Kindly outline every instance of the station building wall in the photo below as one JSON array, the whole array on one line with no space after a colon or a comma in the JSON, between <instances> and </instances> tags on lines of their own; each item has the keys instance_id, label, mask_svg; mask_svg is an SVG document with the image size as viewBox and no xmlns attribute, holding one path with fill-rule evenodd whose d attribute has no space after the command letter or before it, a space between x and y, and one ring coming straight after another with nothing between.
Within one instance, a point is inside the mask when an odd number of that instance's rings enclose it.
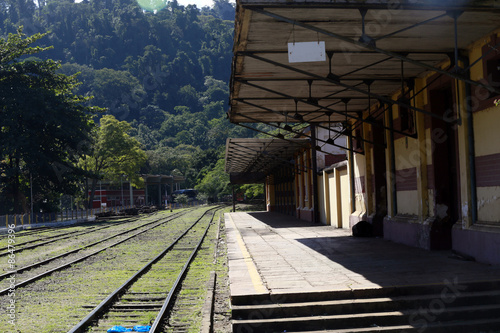
<instances>
[{"instance_id":1,"label":"station building wall","mask_svg":"<svg viewBox=\"0 0 500 333\"><path fill-rule=\"evenodd\" d=\"M300 219L311 222L314 220L314 200L318 200L314 197L313 184L313 180L312 178L316 173L312 171L311 150L307 149L297 154L295 161L296 167L295 171L296 199L296 216Z\"/></svg>"},{"instance_id":2,"label":"station building wall","mask_svg":"<svg viewBox=\"0 0 500 333\"><path fill-rule=\"evenodd\" d=\"M469 218L464 218L462 223L456 224L453 229L453 249L487 263L500 263L500 144L500 106L495 106L495 100L500 98L500 95L493 94L482 88L472 87L471 96L471 102L474 136L475 171L477 193L477 221L473 221ZM488 83L499 90L500 85L500 52L496 51L491 52L491 47L500 41L499 30L477 42L470 47L469 56L471 62L480 57L485 56L483 60L475 64L471 70L471 79ZM464 216L469 217L469 207L466 202L461 206Z\"/></svg>"},{"instance_id":3,"label":"station building wall","mask_svg":"<svg viewBox=\"0 0 500 333\"><path fill-rule=\"evenodd\" d=\"M295 179L290 168L280 168L266 178L265 187L266 185L266 202L267 210L273 212L277 212L288 215L294 216L296 215L295 196Z\"/></svg>"},{"instance_id":4,"label":"station building wall","mask_svg":"<svg viewBox=\"0 0 500 333\"><path fill-rule=\"evenodd\" d=\"M326 211L324 214L326 218L325 224L330 225L333 227L348 229L350 228L350 219L352 211L351 199L351 192L348 168L348 161L344 161L333 165L323 170L321 178L323 183L323 188L325 192L323 195L325 202L323 206Z\"/></svg>"},{"instance_id":5,"label":"station building wall","mask_svg":"<svg viewBox=\"0 0 500 333\"><path fill-rule=\"evenodd\" d=\"M352 161L354 170L355 212L350 215L350 228L359 220L367 220L374 224L375 231L387 239L412 246L438 250L451 249L482 262L500 263L500 147L500 106L495 106L495 100L500 98L481 88L471 87L471 92L468 96L465 84L435 73L429 73L424 77L416 78L414 89L404 91L406 97L411 98L413 106L444 117L445 121L417 112L406 110L396 105L392 106L391 112L384 112L381 120L387 128L392 120L394 129L417 136L413 137L395 133L392 145L390 131L368 124L363 127L363 137L372 142L383 140L386 146L383 151L372 144L364 143L364 154L354 153ZM500 87L500 52L491 52L491 56L471 67L471 79L491 84L496 88ZM324 205L332 226L345 225L337 222L340 215L333 212L342 208L337 196L336 172L325 173L324 188L330 194L322 196L330 201ZM473 62L486 52L486 46L498 43L498 32L471 45L469 51L469 63ZM474 154L475 169L475 185L477 192L477 218L473 221L472 206L473 194L471 190L474 180L471 176L470 153ZM468 131L467 100L472 110L473 134ZM441 68L450 70L452 63L440 63ZM377 112L375 108L365 112L364 117ZM392 98L397 99L403 94L399 90ZM473 152L470 148L470 137L473 137ZM379 215L386 215L381 224ZM385 173L380 174L385 163ZM392 149L394 149L394 162L392 158Z\"/></svg>"},{"instance_id":6,"label":"station building wall","mask_svg":"<svg viewBox=\"0 0 500 333\"><path fill-rule=\"evenodd\" d=\"M354 152L351 159L344 161L342 157L329 165L325 156L320 154L317 161L319 174L312 172L311 151L306 149L296 155L294 178L285 185L270 185L268 198L270 210L293 211L296 217L308 221L314 221L314 200L318 200L318 216L321 223L339 228L350 228L360 220L366 220L373 224L375 235L411 246L434 250L452 250L481 262L500 264L500 130L500 106L495 106L495 100L500 98L484 89L471 86L437 73L429 73L414 80L414 88L394 93L393 98L409 97L413 106L425 110L428 114L410 110L394 105L388 111L387 106L377 105L363 113L364 118L371 116L378 125L350 123L366 141L362 143L363 153ZM470 68L470 79L490 84L498 89L500 85L500 52L492 52ZM468 63L472 63L500 41L499 33L497 32L469 45ZM312 176L318 177L318 193L315 199ZM437 66L450 71L454 64L448 61ZM472 110L472 132L469 128L469 110ZM394 129L404 133L393 132L388 129L392 122ZM429 114L442 116L445 120L439 120ZM474 218L474 202L477 206L477 214ZM461 62L461 68L467 67L467 63ZM473 187L478 193L474 199Z\"/></svg>"}]
</instances>

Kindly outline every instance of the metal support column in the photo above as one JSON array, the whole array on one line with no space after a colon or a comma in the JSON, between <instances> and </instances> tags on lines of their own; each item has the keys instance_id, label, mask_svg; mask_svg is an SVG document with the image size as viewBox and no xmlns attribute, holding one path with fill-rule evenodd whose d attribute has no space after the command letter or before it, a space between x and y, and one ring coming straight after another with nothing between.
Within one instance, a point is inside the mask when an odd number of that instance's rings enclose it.
<instances>
[{"instance_id":1,"label":"metal support column","mask_svg":"<svg viewBox=\"0 0 500 333\"><path fill-rule=\"evenodd\" d=\"M390 148L390 167L391 185L392 205L391 204L392 210L392 217L397 215L397 203L396 172L396 164L395 153L394 138L394 134L393 113L392 106L389 106L388 111L388 118L390 131L389 132L389 140L388 145Z\"/></svg>"},{"instance_id":2,"label":"metal support column","mask_svg":"<svg viewBox=\"0 0 500 333\"><path fill-rule=\"evenodd\" d=\"M312 175L313 191L312 195L313 199L313 223L320 223L319 212L319 192L318 188L317 169L317 158L316 149L313 148L316 146L316 126L311 124L311 149Z\"/></svg>"}]
</instances>

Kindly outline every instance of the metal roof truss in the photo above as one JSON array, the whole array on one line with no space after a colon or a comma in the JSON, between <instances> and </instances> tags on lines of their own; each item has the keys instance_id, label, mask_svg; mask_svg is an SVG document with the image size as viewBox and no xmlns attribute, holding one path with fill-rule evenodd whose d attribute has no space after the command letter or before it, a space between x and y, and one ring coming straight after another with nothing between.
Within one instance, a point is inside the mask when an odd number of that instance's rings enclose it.
<instances>
[{"instance_id":1,"label":"metal roof truss","mask_svg":"<svg viewBox=\"0 0 500 333\"><path fill-rule=\"evenodd\" d=\"M499 92L491 86L470 79L468 71L473 64L481 60L484 55L466 68L459 67L460 56L470 43L499 28L500 8L494 1L453 1L400 0L397 7L391 8L391 1L300 1L286 0L268 1L240 0L238 4L231 88L231 107L228 114L231 121L237 123L263 122L290 132L289 123L345 123L350 120L355 120L352 130L366 122L405 136L416 137L416 134L397 130L374 122L372 117L363 118L362 113L378 103L378 107L385 110L395 105L436 118L442 118L433 113L414 106L413 99L425 90L415 92L413 81L431 71L494 92ZM326 42L327 62L288 64L286 46L288 42L321 40ZM399 91L403 91L406 95L395 100L391 97ZM450 63L447 69L441 67L448 59Z\"/></svg>"}]
</instances>

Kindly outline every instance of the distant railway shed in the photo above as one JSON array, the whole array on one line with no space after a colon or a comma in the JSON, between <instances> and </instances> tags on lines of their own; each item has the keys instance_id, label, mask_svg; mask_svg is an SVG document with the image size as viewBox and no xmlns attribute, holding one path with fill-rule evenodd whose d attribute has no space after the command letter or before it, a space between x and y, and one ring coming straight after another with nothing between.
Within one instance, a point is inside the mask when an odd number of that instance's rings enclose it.
<instances>
[{"instance_id":1,"label":"distant railway shed","mask_svg":"<svg viewBox=\"0 0 500 333\"><path fill-rule=\"evenodd\" d=\"M146 202L153 202L161 206L165 205L167 199L174 191L179 189L181 184L186 180L183 176L167 175L161 175L145 174L141 176L144 178L145 186L145 190L146 198L150 200Z\"/></svg>"},{"instance_id":2,"label":"distant railway shed","mask_svg":"<svg viewBox=\"0 0 500 333\"><path fill-rule=\"evenodd\" d=\"M285 164L270 164L281 158L279 151L267 150L271 155L253 154L259 161L227 155L227 166L237 162L241 170L254 168L253 175L266 180L268 208L288 213L305 220L319 222L342 228L350 228L360 221L369 221L376 235L408 245L430 249L450 249L483 262L500 263L500 148L496 143L500 141L500 113L496 102L500 94L500 2L491 0L478 1L383 0L373 1L280 0L276 1L241 0L237 2L229 116L231 122L248 127L250 123L263 123L279 130L270 136L279 141L291 133L297 138L309 140L309 148L296 147L292 161ZM333 156L327 149L341 146L346 152L347 160L330 158L330 163L323 163L318 156ZM280 178L282 185L276 187L270 182ZM244 181L234 173L231 181Z\"/></svg>"}]
</instances>

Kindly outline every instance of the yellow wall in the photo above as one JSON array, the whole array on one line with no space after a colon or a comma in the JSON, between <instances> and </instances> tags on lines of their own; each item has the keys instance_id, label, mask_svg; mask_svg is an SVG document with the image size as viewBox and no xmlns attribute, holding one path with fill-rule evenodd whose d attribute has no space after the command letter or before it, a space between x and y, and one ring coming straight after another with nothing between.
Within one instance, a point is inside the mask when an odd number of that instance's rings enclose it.
<instances>
[{"instance_id":1,"label":"yellow wall","mask_svg":"<svg viewBox=\"0 0 500 333\"><path fill-rule=\"evenodd\" d=\"M349 229L350 227L349 221L351 213L350 192L350 181L347 166L342 166L324 173L320 180L325 184L324 188L328 193L329 200L323 197L325 203L322 209L326 210L325 217L329 215L329 219L325 222L333 227Z\"/></svg>"},{"instance_id":2,"label":"yellow wall","mask_svg":"<svg viewBox=\"0 0 500 333\"><path fill-rule=\"evenodd\" d=\"M266 201L268 209L268 211L270 206L274 207L276 203L275 200L275 187L276 186L267 184L266 197L267 195Z\"/></svg>"},{"instance_id":3,"label":"yellow wall","mask_svg":"<svg viewBox=\"0 0 500 333\"><path fill-rule=\"evenodd\" d=\"M417 112L414 117L418 135L417 139L403 137L395 140L394 145L396 160L395 170L416 169L416 190L398 191L397 196L398 214L418 216L421 224L428 218L434 216L434 190L429 188L427 173L428 168L433 162L433 147L431 130L425 128L425 115ZM351 210L350 199L350 191L349 168L334 171L325 176L320 184L324 184L324 191L328 191L328 196L323 196L320 202L324 202L322 220L335 226L340 225L347 228ZM470 206L471 194L469 174L467 116L464 100L465 92L465 84L456 84L456 95L461 99L455 101L463 122L456 126L460 180L459 188L461 202L458 203L465 227L470 218L468 208ZM493 107L474 113L475 156L479 157L494 154L500 154L500 107ZM369 154L369 158L360 154L354 154L354 179L359 182L360 177L365 177L365 194L356 194L356 210L355 215L370 214L375 208L372 191L370 191L372 170L373 170L372 151L370 144L365 144L365 154ZM478 221L500 222L500 187L480 187L476 190L478 194ZM482 56L481 48L487 43L491 42L488 36L471 45L469 52L471 62ZM425 88L414 100L415 106L423 109L428 103L428 92ZM416 79L415 91L419 91L427 85L435 73L429 73L424 77ZM471 79L476 80L483 79L482 61L471 69ZM388 215L391 215L392 200L391 185L394 178L388 177L387 182ZM389 142L386 154L387 175L390 175L391 166ZM473 99L481 97L485 92L472 86ZM399 115L398 106L393 106L393 118L397 119ZM363 134L367 139L370 126L366 125L363 129ZM397 99L401 92L396 92L391 98ZM449 62L438 65L444 68L448 66ZM387 141L389 140L389 131L385 130ZM338 218L336 212L343 217ZM386 126L388 117L386 112Z\"/></svg>"},{"instance_id":4,"label":"yellow wall","mask_svg":"<svg viewBox=\"0 0 500 333\"><path fill-rule=\"evenodd\" d=\"M474 114L474 131L476 144L475 147L475 152L476 156L482 156L500 153L500 107L492 107Z\"/></svg>"},{"instance_id":5,"label":"yellow wall","mask_svg":"<svg viewBox=\"0 0 500 333\"><path fill-rule=\"evenodd\" d=\"M476 157L495 154L500 153L500 107L494 107L478 112L474 114L475 149ZM478 203L478 221L483 222L495 222L500 224L500 187L478 187L477 193Z\"/></svg>"},{"instance_id":6,"label":"yellow wall","mask_svg":"<svg viewBox=\"0 0 500 333\"><path fill-rule=\"evenodd\" d=\"M491 107L473 113L475 147L475 158L500 153L500 107L495 106L492 102ZM488 187L477 187L478 222L493 222L500 225L500 186L490 186ZM469 51L471 62L482 56L482 47L487 44L492 42L490 37L483 39L472 45ZM473 87L471 99L473 108L477 106L477 102L488 98L489 96L485 90L481 88ZM471 78L474 80L484 79L483 70L483 64L481 61L472 67L471 72ZM500 89L497 85L495 88Z\"/></svg>"},{"instance_id":7,"label":"yellow wall","mask_svg":"<svg viewBox=\"0 0 500 333\"><path fill-rule=\"evenodd\" d=\"M360 188L366 188L366 183L362 184L360 182L362 181L361 177L365 177L363 182L366 182L366 162L365 155L359 154L354 153L354 180L356 184L357 182ZM366 214L367 198L366 193L355 193L356 203L356 211L352 214L361 217Z\"/></svg>"},{"instance_id":8,"label":"yellow wall","mask_svg":"<svg viewBox=\"0 0 500 333\"><path fill-rule=\"evenodd\" d=\"M350 182L347 168L343 168L338 171L340 182L340 190L341 198L340 198L342 210L342 222L341 226L345 229L350 229L349 220L351 214L350 191Z\"/></svg>"},{"instance_id":9,"label":"yellow wall","mask_svg":"<svg viewBox=\"0 0 500 333\"><path fill-rule=\"evenodd\" d=\"M328 224L327 217L326 205L325 194L325 186L323 178L323 175L319 175L321 176L317 176L318 190L318 197L319 203L318 205L320 214L320 219L321 223L326 224Z\"/></svg>"},{"instance_id":10,"label":"yellow wall","mask_svg":"<svg viewBox=\"0 0 500 333\"><path fill-rule=\"evenodd\" d=\"M330 224L335 227L341 227L342 225L341 221L342 215L342 208L340 204L339 205L340 199L340 183L337 170L332 171L334 172L328 174L328 185L330 196L329 204L330 214Z\"/></svg>"},{"instance_id":11,"label":"yellow wall","mask_svg":"<svg viewBox=\"0 0 500 333\"><path fill-rule=\"evenodd\" d=\"M419 143L416 139L404 137L394 141L396 157L396 170L402 170L414 168L419 168L420 154ZM397 191L397 198L398 214L413 215L418 215L419 213L418 205L419 199L418 190L414 190L410 191Z\"/></svg>"},{"instance_id":12,"label":"yellow wall","mask_svg":"<svg viewBox=\"0 0 500 333\"><path fill-rule=\"evenodd\" d=\"M395 140L396 164L396 170L400 170L407 169L419 166L420 155L418 140L411 138L402 138Z\"/></svg>"}]
</instances>

